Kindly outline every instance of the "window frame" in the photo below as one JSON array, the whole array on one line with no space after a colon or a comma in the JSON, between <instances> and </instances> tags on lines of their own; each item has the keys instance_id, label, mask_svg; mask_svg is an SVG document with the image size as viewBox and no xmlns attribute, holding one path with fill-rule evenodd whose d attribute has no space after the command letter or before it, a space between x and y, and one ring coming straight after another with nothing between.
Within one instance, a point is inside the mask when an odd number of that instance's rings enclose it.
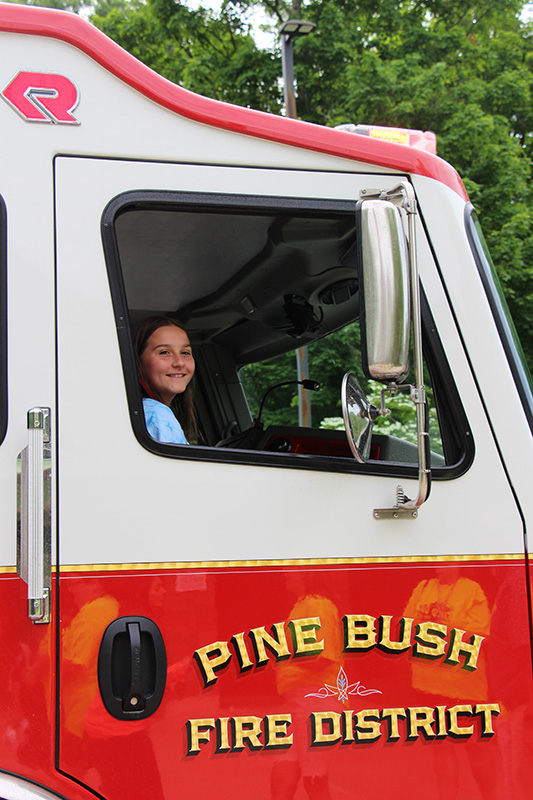
<instances>
[{"instance_id":1,"label":"window frame","mask_svg":"<svg viewBox=\"0 0 533 800\"><path fill-rule=\"evenodd\" d=\"M7 432L8 418L8 392L7 381L8 377L7 362L7 209L2 195L0 195L0 445L4 440Z\"/></svg>"},{"instance_id":2,"label":"window frame","mask_svg":"<svg viewBox=\"0 0 533 800\"><path fill-rule=\"evenodd\" d=\"M214 462L359 474L371 474L391 477L418 478L418 465L399 462L370 461L361 465L352 458L224 448L202 445L175 445L157 442L149 436L146 428L129 323L129 312L114 227L116 218L131 209L177 206L213 211L219 209L252 213L259 210L263 213L295 210L313 213L355 212L355 201L277 196L264 196L159 190L130 190L118 195L109 202L103 212L101 223L101 231L125 383L128 406L134 433L140 444L153 454L186 460L206 460ZM425 359L432 376L438 373L447 410L456 421L446 424L442 432L443 444L446 453L445 439L452 428L455 439L462 447L461 457L456 463L432 468L433 479L446 480L459 477L469 469L474 457L473 437L450 369L432 319L427 301L423 298L423 327L426 346Z\"/></svg>"}]
</instances>

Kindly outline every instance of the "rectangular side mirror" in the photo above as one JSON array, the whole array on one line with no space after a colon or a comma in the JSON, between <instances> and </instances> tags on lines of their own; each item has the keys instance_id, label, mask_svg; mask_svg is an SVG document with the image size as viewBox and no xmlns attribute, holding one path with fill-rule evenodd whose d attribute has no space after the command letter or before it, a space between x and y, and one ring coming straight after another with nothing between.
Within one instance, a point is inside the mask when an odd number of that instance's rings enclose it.
<instances>
[{"instance_id":1,"label":"rectangular side mirror","mask_svg":"<svg viewBox=\"0 0 533 800\"><path fill-rule=\"evenodd\" d=\"M358 259L363 368L367 377L380 382L400 384L409 371L410 327L410 303L409 262L406 240L399 209L390 201L369 199L357 202L356 219L359 242Z\"/></svg>"}]
</instances>

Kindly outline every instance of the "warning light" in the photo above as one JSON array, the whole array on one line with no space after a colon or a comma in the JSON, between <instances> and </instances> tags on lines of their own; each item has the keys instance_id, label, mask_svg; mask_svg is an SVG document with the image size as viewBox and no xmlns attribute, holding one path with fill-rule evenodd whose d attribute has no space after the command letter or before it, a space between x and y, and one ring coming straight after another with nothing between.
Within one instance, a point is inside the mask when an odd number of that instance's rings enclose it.
<instances>
[{"instance_id":1,"label":"warning light","mask_svg":"<svg viewBox=\"0 0 533 800\"><path fill-rule=\"evenodd\" d=\"M436 136L433 132L382 126L374 126L358 124L343 124L336 126L336 129L361 135L405 145L431 153L436 155Z\"/></svg>"}]
</instances>

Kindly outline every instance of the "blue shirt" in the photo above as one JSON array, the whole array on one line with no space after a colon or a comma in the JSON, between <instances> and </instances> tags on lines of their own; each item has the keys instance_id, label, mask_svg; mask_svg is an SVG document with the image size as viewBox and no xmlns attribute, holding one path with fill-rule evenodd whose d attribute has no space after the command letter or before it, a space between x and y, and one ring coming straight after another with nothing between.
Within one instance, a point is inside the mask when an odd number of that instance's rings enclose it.
<instances>
[{"instance_id":1,"label":"blue shirt","mask_svg":"<svg viewBox=\"0 0 533 800\"><path fill-rule=\"evenodd\" d=\"M150 398L143 398L143 405L147 430L150 436L157 441L165 443L183 444L188 445L182 427L169 407L160 402Z\"/></svg>"}]
</instances>

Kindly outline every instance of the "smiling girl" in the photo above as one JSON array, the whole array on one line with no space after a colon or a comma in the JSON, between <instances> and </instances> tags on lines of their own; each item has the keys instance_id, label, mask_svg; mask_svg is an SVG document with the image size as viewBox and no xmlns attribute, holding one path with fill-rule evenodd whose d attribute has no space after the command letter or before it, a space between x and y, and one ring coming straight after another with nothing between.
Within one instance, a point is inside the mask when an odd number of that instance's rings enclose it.
<instances>
[{"instance_id":1,"label":"smiling girl","mask_svg":"<svg viewBox=\"0 0 533 800\"><path fill-rule=\"evenodd\" d=\"M192 397L191 381L195 370L195 363L188 335L185 329L168 317L150 317L136 324L133 328L133 341L143 398L143 405L147 429L151 437L160 442L179 444L189 444L189 440L196 435L196 422Z\"/></svg>"}]
</instances>

